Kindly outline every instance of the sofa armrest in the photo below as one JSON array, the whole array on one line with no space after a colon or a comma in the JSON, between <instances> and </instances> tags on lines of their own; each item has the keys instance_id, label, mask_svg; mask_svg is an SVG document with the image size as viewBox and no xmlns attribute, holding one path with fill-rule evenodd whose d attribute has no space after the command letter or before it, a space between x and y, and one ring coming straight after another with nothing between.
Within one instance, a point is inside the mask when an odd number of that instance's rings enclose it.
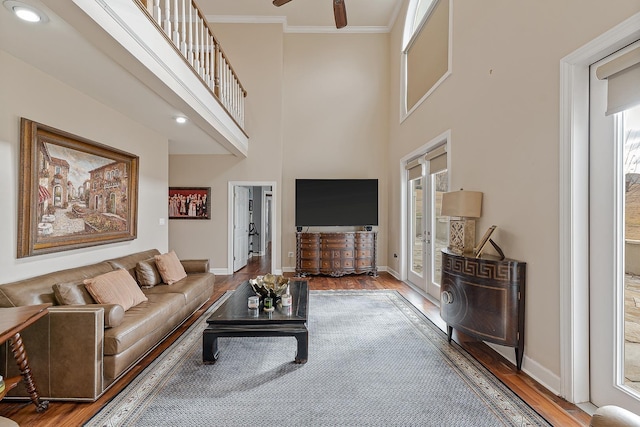
<instances>
[{"instance_id":1,"label":"sofa armrest","mask_svg":"<svg viewBox=\"0 0 640 427\"><path fill-rule=\"evenodd\" d=\"M43 399L67 399L93 401L103 392L103 362L104 308L88 305L50 306L48 315L40 319L21 333L30 366L38 392ZM19 370L7 345L3 345L1 369L5 367L8 377L19 375ZM8 394L9 398L30 396L22 382Z\"/></svg>"},{"instance_id":2,"label":"sofa armrest","mask_svg":"<svg viewBox=\"0 0 640 427\"><path fill-rule=\"evenodd\" d=\"M196 260L180 260L180 261L184 268L187 274L198 273L205 273L209 272L209 259L198 259Z\"/></svg>"},{"instance_id":3,"label":"sofa armrest","mask_svg":"<svg viewBox=\"0 0 640 427\"><path fill-rule=\"evenodd\" d=\"M91 308L104 308L104 327L107 328L115 327L121 324L124 318L124 309L121 305L117 304L92 304L84 306Z\"/></svg>"},{"instance_id":4,"label":"sofa armrest","mask_svg":"<svg viewBox=\"0 0 640 427\"><path fill-rule=\"evenodd\" d=\"M620 407L611 405L607 405L599 408L592 417L590 424L591 427L636 427L640 426L640 416Z\"/></svg>"}]
</instances>

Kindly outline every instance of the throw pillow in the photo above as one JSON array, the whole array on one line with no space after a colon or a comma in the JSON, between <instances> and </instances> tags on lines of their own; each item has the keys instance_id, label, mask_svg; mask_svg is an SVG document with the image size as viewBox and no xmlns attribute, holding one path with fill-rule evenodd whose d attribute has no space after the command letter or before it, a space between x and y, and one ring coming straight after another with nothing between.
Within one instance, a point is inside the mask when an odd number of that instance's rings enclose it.
<instances>
[{"instance_id":1,"label":"throw pillow","mask_svg":"<svg viewBox=\"0 0 640 427\"><path fill-rule=\"evenodd\" d=\"M187 275L185 270L174 251L173 250L168 253L160 255L155 255L156 265L164 282L170 285L186 277Z\"/></svg>"},{"instance_id":2,"label":"throw pillow","mask_svg":"<svg viewBox=\"0 0 640 427\"><path fill-rule=\"evenodd\" d=\"M88 291L98 303L105 304L120 304L126 312L130 308L148 300L139 287L131 275L124 269L118 269L83 281Z\"/></svg>"},{"instance_id":3,"label":"throw pillow","mask_svg":"<svg viewBox=\"0 0 640 427\"><path fill-rule=\"evenodd\" d=\"M94 304L95 302L82 282L66 282L64 283L59 283L52 286L56 301L61 305L77 305Z\"/></svg>"},{"instance_id":4,"label":"throw pillow","mask_svg":"<svg viewBox=\"0 0 640 427\"><path fill-rule=\"evenodd\" d=\"M140 287L145 288L150 288L161 283L162 281L162 277L156 266L155 258L150 258L143 261L138 262L136 266L136 274Z\"/></svg>"}]
</instances>

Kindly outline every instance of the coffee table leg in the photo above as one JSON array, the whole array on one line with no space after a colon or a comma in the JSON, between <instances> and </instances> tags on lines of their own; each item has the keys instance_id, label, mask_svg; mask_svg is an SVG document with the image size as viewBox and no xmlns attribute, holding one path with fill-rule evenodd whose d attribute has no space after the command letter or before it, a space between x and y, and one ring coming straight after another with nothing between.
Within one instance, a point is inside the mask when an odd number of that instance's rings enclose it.
<instances>
[{"instance_id":1,"label":"coffee table leg","mask_svg":"<svg viewBox=\"0 0 640 427\"><path fill-rule=\"evenodd\" d=\"M203 334L203 364L214 364L219 356L218 341L218 336L205 330Z\"/></svg>"},{"instance_id":2,"label":"coffee table leg","mask_svg":"<svg viewBox=\"0 0 640 427\"><path fill-rule=\"evenodd\" d=\"M305 332L296 333L295 337L297 341L297 352L295 360L295 363L299 364L303 364L307 362L308 356L308 331L305 327Z\"/></svg>"}]
</instances>

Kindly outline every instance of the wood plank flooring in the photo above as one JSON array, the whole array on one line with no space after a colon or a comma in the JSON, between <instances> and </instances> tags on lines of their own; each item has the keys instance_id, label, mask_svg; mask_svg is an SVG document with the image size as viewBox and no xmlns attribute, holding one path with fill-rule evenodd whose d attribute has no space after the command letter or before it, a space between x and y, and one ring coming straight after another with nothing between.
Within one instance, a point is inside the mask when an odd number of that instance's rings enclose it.
<instances>
[{"instance_id":1,"label":"wood plank flooring","mask_svg":"<svg viewBox=\"0 0 640 427\"><path fill-rule=\"evenodd\" d=\"M253 257L247 267L232 275L216 277L213 296L207 304L200 309L161 344L138 363L99 399L92 403L60 402L51 402L48 410L41 414L35 413L35 407L29 402L0 402L0 415L12 419L23 427L35 426L40 427L80 426L95 414L177 338L217 299L228 290L233 289L246 280L269 271L271 261L266 257ZM590 416L575 406L556 396L537 383L525 373L518 372L514 366L488 346L470 337L454 332L453 339L477 359L500 380L554 426L588 426ZM376 278L363 275L338 278L324 277L309 277L308 281L311 290L360 289L388 289L397 290L419 309L432 321L442 329L446 330L437 307L410 287L386 273L382 273Z\"/></svg>"}]
</instances>

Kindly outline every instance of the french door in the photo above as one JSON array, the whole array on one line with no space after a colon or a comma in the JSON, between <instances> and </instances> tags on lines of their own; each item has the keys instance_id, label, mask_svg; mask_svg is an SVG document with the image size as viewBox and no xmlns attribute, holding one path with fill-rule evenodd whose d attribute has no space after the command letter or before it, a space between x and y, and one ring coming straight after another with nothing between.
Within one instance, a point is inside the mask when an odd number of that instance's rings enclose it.
<instances>
[{"instance_id":1,"label":"french door","mask_svg":"<svg viewBox=\"0 0 640 427\"><path fill-rule=\"evenodd\" d=\"M618 88L612 86L614 74L603 77L603 72L630 49L623 50L591 66L590 89L590 120L589 171L590 205L589 209L590 339L590 398L596 406L616 404L640 414L640 279L640 161L640 106L628 107L626 102L615 108L615 98ZM619 93L625 98L630 91L623 91Z\"/></svg>"},{"instance_id":2,"label":"french door","mask_svg":"<svg viewBox=\"0 0 640 427\"><path fill-rule=\"evenodd\" d=\"M407 239L408 244L407 271L407 280L415 287L438 300L440 299L441 256L441 250L447 246L448 240L448 222L446 217L440 216L440 209L442 194L448 190L447 156L445 146L442 145L408 162L406 167L408 216Z\"/></svg>"}]
</instances>

